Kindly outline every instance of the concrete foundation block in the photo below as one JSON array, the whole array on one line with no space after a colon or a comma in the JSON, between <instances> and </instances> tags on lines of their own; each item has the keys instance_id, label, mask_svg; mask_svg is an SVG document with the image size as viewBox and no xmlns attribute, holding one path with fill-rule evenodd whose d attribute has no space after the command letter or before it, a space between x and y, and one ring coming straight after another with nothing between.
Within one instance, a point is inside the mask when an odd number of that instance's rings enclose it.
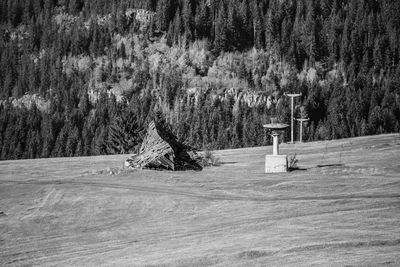
<instances>
[{"instance_id":1,"label":"concrete foundation block","mask_svg":"<svg viewBox=\"0 0 400 267\"><path fill-rule=\"evenodd\" d=\"M288 171L288 157L285 155L276 155L278 156L270 155L266 155L265 160L265 173L284 173Z\"/></svg>"}]
</instances>

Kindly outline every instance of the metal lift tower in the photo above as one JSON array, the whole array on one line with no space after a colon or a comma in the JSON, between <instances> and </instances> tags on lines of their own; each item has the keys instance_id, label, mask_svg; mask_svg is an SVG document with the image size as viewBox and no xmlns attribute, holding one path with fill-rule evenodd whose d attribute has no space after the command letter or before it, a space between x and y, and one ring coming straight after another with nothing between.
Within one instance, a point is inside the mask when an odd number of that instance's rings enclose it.
<instances>
[{"instance_id":1,"label":"metal lift tower","mask_svg":"<svg viewBox=\"0 0 400 267\"><path fill-rule=\"evenodd\" d=\"M300 122L300 136L299 140L300 138L300 143L304 142L303 141L302 139L303 133L303 123L304 123L310 120L311 119L305 118L301 118L296 120Z\"/></svg>"},{"instance_id":2,"label":"metal lift tower","mask_svg":"<svg viewBox=\"0 0 400 267\"><path fill-rule=\"evenodd\" d=\"M294 144L294 98L302 96L301 92L300 94L284 94L287 96L291 98L291 144Z\"/></svg>"}]
</instances>

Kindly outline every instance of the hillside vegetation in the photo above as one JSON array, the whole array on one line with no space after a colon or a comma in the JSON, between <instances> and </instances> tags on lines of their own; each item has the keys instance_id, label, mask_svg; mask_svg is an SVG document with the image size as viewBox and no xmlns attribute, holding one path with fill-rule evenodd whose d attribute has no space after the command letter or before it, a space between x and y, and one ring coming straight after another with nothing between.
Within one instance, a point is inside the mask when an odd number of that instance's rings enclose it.
<instances>
[{"instance_id":1,"label":"hillside vegetation","mask_svg":"<svg viewBox=\"0 0 400 267\"><path fill-rule=\"evenodd\" d=\"M217 149L268 145L269 139L261 126L272 116L277 116L282 121L290 122L289 101L283 92L300 92L304 94L296 104L296 116L307 116L311 119L303 137L309 141L341 138L399 131L400 113L400 3L396 1L365 1L317 0L309 1L201 0L161 0L157 1L121 0L116 1L92 0L12 0L0 2L0 159L95 155L124 152L127 148L116 151L108 148L115 131L124 131L123 137L135 133L129 143L137 144L143 135L142 130L150 120L158 118L171 124L174 132L181 140L195 147Z\"/></svg>"}]
</instances>

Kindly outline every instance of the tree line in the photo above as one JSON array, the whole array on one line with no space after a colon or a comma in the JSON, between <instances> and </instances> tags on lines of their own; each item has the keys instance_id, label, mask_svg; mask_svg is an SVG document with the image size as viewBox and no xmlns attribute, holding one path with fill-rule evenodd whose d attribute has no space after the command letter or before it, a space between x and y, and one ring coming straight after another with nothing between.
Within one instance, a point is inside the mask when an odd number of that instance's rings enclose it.
<instances>
[{"instance_id":1,"label":"tree line","mask_svg":"<svg viewBox=\"0 0 400 267\"><path fill-rule=\"evenodd\" d=\"M158 111L163 110L176 135L190 145L200 148L234 148L269 144L269 139L261 126L273 115L289 123L289 104L282 92L303 92L298 104L307 110L310 122L305 132L305 139L309 141L400 131L400 45L400 3L396 1L371 1L317 0L310 1L246 0L163 0L155 1L121 0L115 1L91 0L8 0L0 2L0 100L0 143L1 159L98 155L133 151L142 138L146 123L155 118ZM150 53L146 52L156 46L158 41L150 39L158 31L164 34L167 46L189 52L193 44L201 40L206 54L203 66L195 65L193 58L187 59L187 69L193 69L192 77L210 80L204 93L195 104L186 93L188 82L183 78L190 73L172 68L167 74L151 69ZM251 91L275 94L273 107L250 107L244 103L236 103L233 97L214 100L219 87L211 82L211 70L221 68L216 62L226 62L227 68ZM65 71L65 60L84 55L94 60L103 57L112 63L101 69L101 81L111 84L121 79L121 73L133 77L133 87L125 93L121 102L104 90L96 102L91 101L88 93L94 69ZM50 102L50 109L40 110L34 105L30 108L13 106L12 100L20 98L26 94L39 94ZM124 12L129 8L139 8L154 12L153 21L145 28L137 21L128 19ZM141 39L131 46L140 48L136 52L125 44L116 47L114 39L117 34L121 36L142 35ZM318 81L299 79L298 75L303 71L316 68L322 78ZM281 82L285 72L283 68L271 73L271 65L282 63L293 71L286 83ZM60 14L67 14L66 18L73 18L68 25L55 23L55 17ZM132 62L135 67L118 69L116 63L119 58ZM111 18L106 25L96 24L95 16L111 14ZM253 48L259 55L255 63L248 58ZM229 64L229 57L244 58L237 64ZM327 79L333 70L334 78ZM277 59L272 64L270 55Z\"/></svg>"}]
</instances>

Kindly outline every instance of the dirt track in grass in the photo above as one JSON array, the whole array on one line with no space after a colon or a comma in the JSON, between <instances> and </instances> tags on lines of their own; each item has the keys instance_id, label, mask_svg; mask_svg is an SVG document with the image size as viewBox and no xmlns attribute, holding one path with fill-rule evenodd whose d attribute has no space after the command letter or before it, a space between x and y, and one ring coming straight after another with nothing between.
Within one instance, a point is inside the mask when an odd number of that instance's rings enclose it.
<instances>
[{"instance_id":1,"label":"dirt track in grass","mask_svg":"<svg viewBox=\"0 0 400 267\"><path fill-rule=\"evenodd\" d=\"M385 135L333 141L281 146L281 152L290 155L297 153L301 170L285 174L263 174L264 155L273 151L271 147L218 151L222 166L206 169L201 172L172 172L138 171L111 176L97 173L108 168L121 167L126 156L8 161L0 162L0 265L59 265L176 266L280 266L328 265L332 266L355 265L400 265L400 135Z\"/></svg>"}]
</instances>

